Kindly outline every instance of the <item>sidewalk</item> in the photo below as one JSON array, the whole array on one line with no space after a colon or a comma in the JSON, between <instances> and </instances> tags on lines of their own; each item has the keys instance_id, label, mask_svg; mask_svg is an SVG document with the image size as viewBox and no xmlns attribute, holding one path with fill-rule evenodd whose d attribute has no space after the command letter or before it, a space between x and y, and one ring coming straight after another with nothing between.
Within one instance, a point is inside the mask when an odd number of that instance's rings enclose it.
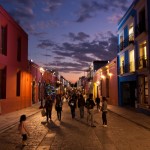
<instances>
[{"instance_id":1,"label":"sidewalk","mask_svg":"<svg viewBox=\"0 0 150 150\"><path fill-rule=\"evenodd\" d=\"M28 117L35 114L36 113L42 110L40 108L39 110L40 104L38 103L36 104L34 104L30 107L25 108L14 112L2 115L0 115L0 123L1 121L0 126L0 133L1 133L3 132L17 123L19 123L20 116L23 114L26 114L27 118Z\"/></svg>"},{"instance_id":2,"label":"sidewalk","mask_svg":"<svg viewBox=\"0 0 150 150\"><path fill-rule=\"evenodd\" d=\"M149 130L150 130L150 116L146 116L148 115L135 111L137 110L132 110L122 107L110 105L108 105L108 109L112 112L117 114L118 115L123 117L131 121L132 122L136 123L136 124L141 126Z\"/></svg>"},{"instance_id":3,"label":"sidewalk","mask_svg":"<svg viewBox=\"0 0 150 150\"><path fill-rule=\"evenodd\" d=\"M41 111L41 109L39 109L40 104L38 103L39 104L35 104L31 107L25 108L21 110L10 113L3 115L0 116L0 123L1 121L0 128L0 133L2 133L3 132L17 123L19 123L19 119L22 114L26 114L27 118L28 117L37 113ZM149 130L150 130L150 117L144 114L121 107L117 106L109 105L108 106L109 111L110 111L133 122Z\"/></svg>"}]
</instances>

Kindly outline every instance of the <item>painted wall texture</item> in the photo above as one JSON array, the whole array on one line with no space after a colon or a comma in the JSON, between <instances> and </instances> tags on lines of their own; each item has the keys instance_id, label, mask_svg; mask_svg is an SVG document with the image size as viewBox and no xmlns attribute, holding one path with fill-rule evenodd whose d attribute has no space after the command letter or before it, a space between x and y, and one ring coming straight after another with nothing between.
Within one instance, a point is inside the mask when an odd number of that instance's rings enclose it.
<instances>
[{"instance_id":1,"label":"painted wall texture","mask_svg":"<svg viewBox=\"0 0 150 150\"><path fill-rule=\"evenodd\" d=\"M114 58L114 59L103 67L99 68L96 72L93 79L94 85L93 87L94 99L98 96L102 99L102 97L106 97L108 101L108 103L114 105L118 105L118 87L117 70L117 58Z\"/></svg>"},{"instance_id":2,"label":"painted wall texture","mask_svg":"<svg viewBox=\"0 0 150 150\"><path fill-rule=\"evenodd\" d=\"M0 5L0 36L1 34L0 43L0 114L4 114L10 112L21 109L26 107L31 106L31 76L28 72L27 70L28 64L28 36L24 31L9 15Z\"/></svg>"}]
</instances>

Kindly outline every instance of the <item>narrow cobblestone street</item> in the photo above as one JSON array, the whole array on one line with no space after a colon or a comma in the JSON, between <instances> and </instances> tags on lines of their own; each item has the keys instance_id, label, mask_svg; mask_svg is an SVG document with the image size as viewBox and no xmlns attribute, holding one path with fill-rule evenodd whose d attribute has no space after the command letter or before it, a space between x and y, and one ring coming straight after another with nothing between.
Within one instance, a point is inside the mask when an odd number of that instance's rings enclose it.
<instances>
[{"instance_id":1,"label":"narrow cobblestone street","mask_svg":"<svg viewBox=\"0 0 150 150\"><path fill-rule=\"evenodd\" d=\"M63 108L62 116L62 120L60 123L57 119L55 110L53 109L52 121L46 124L46 118L41 116L40 111L31 116L27 118L28 125L31 135L29 138L27 146L22 147L21 142L21 137L17 131L18 123L11 127L13 128L8 129L0 134L0 150L22 150L20 149L27 150L64 150L150 150L150 141L149 143L150 132L149 130L126 119L109 111L108 114L108 127L104 128L101 123L101 112L97 112L96 109L94 114L95 118L95 123L96 127L94 128L87 125L86 120L86 109L85 112L85 118L80 120L78 108L76 114L76 118L74 119L71 118L70 109L66 103L64 103Z\"/></svg>"}]
</instances>

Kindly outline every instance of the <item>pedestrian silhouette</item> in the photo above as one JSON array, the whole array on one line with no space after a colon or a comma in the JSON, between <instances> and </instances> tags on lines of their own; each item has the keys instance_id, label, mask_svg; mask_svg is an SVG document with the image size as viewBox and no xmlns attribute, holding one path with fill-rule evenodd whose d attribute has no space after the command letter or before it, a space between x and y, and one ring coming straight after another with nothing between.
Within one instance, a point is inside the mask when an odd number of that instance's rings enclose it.
<instances>
[{"instance_id":1,"label":"pedestrian silhouette","mask_svg":"<svg viewBox=\"0 0 150 150\"><path fill-rule=\"evenodd\" d=\"M69 104L71 111L72 118L75 118L75 114L76 104L76 97L73 95L71 99L69 100Z\"/></svg>"},{"instance_id":2,"label":"pedestrian silhouette","mask_svg":"<svg viewBox=\"0 0 150 150\"><path fill-rule=\"evenodd\" d=\"M53 102L50 96L48 95L46 98L45 105L46 112L47 122L48 122L50 118L51 121L52 117L52 110Z\"/></svg>"},{"instance_id":3,"label":"pedestrian silhouette","mask_svg":"<svg viewBox=\"0 0 150 150\"><path fill-rule=\"evenodd\" d=\"M86 104L85 105L87 109L87 124L91 126L92 127L96 127L94 124L94 118L93 113L93 109L95 105L93 98L93 94L90 94L88 99L86 100Z\"/></svg>"},{"instance_id":4,"label":"pedestrian silhouette","mask_svg":"<svg viewBox=\"0 0 150 150\"><path fill-rule=\"evenodd\" d=\"M57 116L59 121L61 121L61 115L63 102L62 101L61 96L62 95L58 94L56 96L56 101L55 108L57 112Z\"/></svg>"},{"instance_id":5,"label":"pedestrian silhouette","mask_svg":"<svg viewBox=\"0 0 150 150\"><path fill-rule=\"evenodd\" d=\"M103 126L106 127L107 127L107 101L106 97L103 97L102 105L101 109L102 113L102 118Z\"/></svg>"},{"instance_id":6,"label":"pedestrian silhouette","mask_svg":"<svg viewBox=\"0 0 150 150\"><path fill-rule=\"evenodd\" d=\"M84 112L85 100L82 94L80 94L78 101L78 107L80 111L80 118L84 118Z\"/></svg>"}]
</instances>

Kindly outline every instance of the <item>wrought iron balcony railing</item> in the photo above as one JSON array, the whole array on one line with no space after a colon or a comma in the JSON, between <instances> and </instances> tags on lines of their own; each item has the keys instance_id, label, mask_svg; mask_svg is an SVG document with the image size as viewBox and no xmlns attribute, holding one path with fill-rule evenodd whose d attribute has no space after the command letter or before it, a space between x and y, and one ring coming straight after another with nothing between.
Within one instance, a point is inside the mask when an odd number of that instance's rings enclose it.
<instances>
[{"instance_id":1,"label":"wrought iron balcony railing","mask_svg":"<svg viewBox=\"0 0 150 150\"><path fill-rule=\"evenodd\" d=\"M148 66L148 61L146 57L144 56L142 56L138 58L137 63L138 69L141 69L149 67Z\"/></svg>"},{"instance_id":2,"label":"wrought iron balcony railing","mask_svg":"<svg viewBox=\"0 0 150 150\"><path fill-rule=\"evenodd\" d=\"M125 48L131 44L135 43L134 42L134 33L131 34L119 44L119 51L123 50Z\"/></svg>"}]
</instances>

